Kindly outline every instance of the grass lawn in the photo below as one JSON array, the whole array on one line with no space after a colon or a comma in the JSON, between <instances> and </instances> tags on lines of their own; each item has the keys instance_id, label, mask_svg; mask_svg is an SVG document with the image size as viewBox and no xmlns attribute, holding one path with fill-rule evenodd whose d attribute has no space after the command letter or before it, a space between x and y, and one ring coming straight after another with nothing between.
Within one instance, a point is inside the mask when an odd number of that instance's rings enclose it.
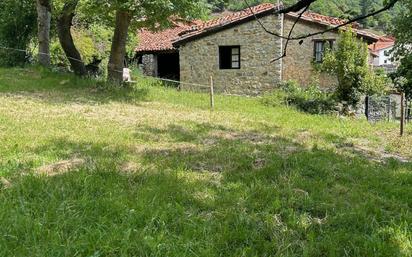
<instances>
[{"instance_id":1,"label":"grass lawn","mask_svg":"<svg viewBox=\"0 0 412 257\"><path fill-rule=\"evenodd\" d=\"M369 124L365 121L304 114L287 107L266 107L256 98L217 96L215 112L208 111L208 95L177 91L152 85L147 81L140 82L134 89L100 91L97 82L78 79L69 75L51 73L32 68L22 69L0 69L0 256L275 256L412 256L412 163L408 162L412 157L412 126L408 126L407 137L399 139L397 124Z\"/></svg>"}]
</instances>

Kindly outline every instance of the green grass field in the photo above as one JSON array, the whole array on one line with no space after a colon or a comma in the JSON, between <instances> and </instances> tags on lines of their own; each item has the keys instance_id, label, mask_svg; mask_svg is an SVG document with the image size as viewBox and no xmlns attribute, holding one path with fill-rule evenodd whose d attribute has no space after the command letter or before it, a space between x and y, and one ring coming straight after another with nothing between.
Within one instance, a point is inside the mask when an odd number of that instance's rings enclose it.
<instances>
[{"instance_id":1,"label":"green grass field","mask_svg":"<svg viewBox=\"0 0 412 257\"><path fill-rule=\"evenodd\" d=\"M142 81L133 88L101 90L97 82L31 68L23 69L0 69L0 256L287 256L412 256L412 162L412 126L408 126L407 136L399 139L397 124L370 124L365 121L327 116L308 115L285 107L265 107L259 99L223 96L216 96L216 109L212 113L208 108L208 95L173 90L153 85L148 81Z\"/></svg>"}]
</instances>

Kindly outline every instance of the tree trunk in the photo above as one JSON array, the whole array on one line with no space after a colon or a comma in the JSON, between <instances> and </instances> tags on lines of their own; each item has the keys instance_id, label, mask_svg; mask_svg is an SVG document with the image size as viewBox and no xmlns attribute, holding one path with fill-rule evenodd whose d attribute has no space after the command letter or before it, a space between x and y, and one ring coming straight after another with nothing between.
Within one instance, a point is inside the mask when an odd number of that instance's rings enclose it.
<instances>
[{"instance_id":1,"label":"tree trunk","mask_svg":"<svg viewBox=\"0 0 412 257\"><path fill-rule=\"evenodd\" d=\"M71 33L72 22L75 15L75 10L79 1L77 0L71 1L65 4L57 22L57 27L58 37L61 45L71 65L72 69L76 75L82 76L86 75L86 70L84 62L82 60L81 56L74 43Z\"/></svg>"},{"instance_id":2,"label":"tree trunk","mask_svg":"<svg viewBox=\"0 0 412 257\"><path fill-rule=\"evenodd\" d=\"M131 15L126 11L118 10L116 13L116 19L115 30L112 42L110 57L108 67L108 78L109 80L118 84L121 84L123 80L123 71L126 52L126 45L128 33L129 26L131 21Z\"/></svg>"},{"instance_id":3,"label":"tree trunk","mask_svg":"<svg viewBox=\"0 0 412 257\"><path fill-rule=\"evenodd\" d=\"M51 13L51 6L49 0L37 0L37 4L38 26L38 36L39 50L38 55L39 63L43 66L47 67L51 65L50 56L50 35Z\"/></svg>"}]
</instances>

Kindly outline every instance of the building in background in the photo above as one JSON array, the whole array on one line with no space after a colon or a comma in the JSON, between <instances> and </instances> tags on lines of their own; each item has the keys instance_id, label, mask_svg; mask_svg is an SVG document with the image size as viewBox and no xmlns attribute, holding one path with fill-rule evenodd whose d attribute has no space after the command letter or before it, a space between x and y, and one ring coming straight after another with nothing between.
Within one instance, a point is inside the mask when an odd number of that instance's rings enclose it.
<instances>
[{"instance_id":1,"label":"building in background","mask_svg":"<svg viewBox=\"0 0 412 257\"><path fill-rule=\"evenodd\" d=\"M395 64L392 60L393 57L392 50L395 44L395 40L393 37L383 36L382 35L377 42L370 45L369 46L369 51L370 49L372 56L373 54L373 58L370 62L376 67L388 67L395 66Z\"/></svg>"},{"instance_id":2,"label":"building in background","mask_svg":"<svg viewBox=\"0 0 412 257\"><path fill-rule=\"evenodd\" d=\"M262 29L261 24L271 31L280 35L287 36L298 16L297 12L283 15L273 15L279 6L272 4L263 4L235 13L229 13L218 18L207 21L196 21L190 22L174 21L172 27L163 31L153 32L144 29L139 32L140 43L136 48L136 58L140 60L144 75L180 80L186 84L209 85L210 76L213 76L216 91L235 94L260 95L275 88L281 81L294 80L305 86L310 84L315 76L319 76L320 87L329 88L336 86L338 79L327 74L320 74L312 64L322 62L325 51L328 47L333 46L339 38L338 32L334 31L318 34L300 41L295 40L288 42L288 51L286 57L279 58L283 53L286 40L269 34ZM345 20L306 11L295 27L292 36L321 32L330 27L344 24ZM358 38L369 44L377 43L380 37L361 28L356 23L351 25Z\"/></svg>"}]
</instances>

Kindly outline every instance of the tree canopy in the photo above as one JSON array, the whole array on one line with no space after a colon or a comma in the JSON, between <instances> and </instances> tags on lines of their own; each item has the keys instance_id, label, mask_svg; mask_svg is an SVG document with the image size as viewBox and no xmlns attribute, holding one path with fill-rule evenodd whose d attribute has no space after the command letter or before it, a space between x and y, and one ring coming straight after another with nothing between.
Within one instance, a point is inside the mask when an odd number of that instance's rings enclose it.
<instances>
[{"instance_id":1,"label":"tree canopy","mask_svg":"<svg viewBox=\"0 0 412 257\"><path fill-rule=\"evenodd\" d=\"M402 0L401 3L404 8L400 14L394 20L394 25L392 31L393 34L396 38L396 43L394 51L395 61L398 61L400 65L398 69L392 76L394 80L395 84L399 90L405 93L408 99L412 100L412 29L412 0Z\"/></svg>"}]
</instances>

